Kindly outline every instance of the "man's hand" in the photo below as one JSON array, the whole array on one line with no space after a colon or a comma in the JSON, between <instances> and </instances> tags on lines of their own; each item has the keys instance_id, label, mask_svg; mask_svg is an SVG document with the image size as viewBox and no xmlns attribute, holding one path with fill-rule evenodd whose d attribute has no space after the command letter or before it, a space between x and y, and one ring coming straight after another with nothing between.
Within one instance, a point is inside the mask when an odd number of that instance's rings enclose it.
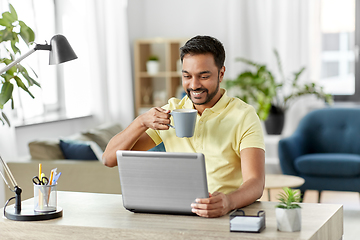
<instances>
[{"instance_id":1,"label":"man's hand","mask_svg":"<svg viewBox=\"0 0 360 240\"><path fill-rule=\"evenodd\" d=\"M154 107L147 112L139 116L142 126L156 130L166 130L170 127L166 124L170 124L170 110L166 110L159 107Z\"/></svg>"},{"instance_id":2,"label":"man's hand","mask_svg":"<svg viewBox=\"0 0 360 240\"><path fill-rule=\"evenodd\" d=\"M193 212L200 216L205 217L218 217L222 216L226 214L233 209L230 205L230 201L227 195L224 194L219 192L214 192L213 194L209 194L209 198L197 199L196 198L196 203L191 204L192 209L192 213Z\"/></svg>"}]
</instances>

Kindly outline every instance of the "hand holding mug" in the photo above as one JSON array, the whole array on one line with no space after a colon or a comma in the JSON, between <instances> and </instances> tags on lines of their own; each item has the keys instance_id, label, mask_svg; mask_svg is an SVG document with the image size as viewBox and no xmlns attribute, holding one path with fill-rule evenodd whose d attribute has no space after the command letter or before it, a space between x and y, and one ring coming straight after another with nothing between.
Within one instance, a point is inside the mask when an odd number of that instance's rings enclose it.
<instances>
[{"instance_id":1,"label":"hand holding mug","mask_svg":"<svg viewBox=\"0 0 360 240\"><path fill-rule=\"evenodd\" d=\"M146 127L146 128L150 128L156 130L165 130L169 129L168 123L169 125L170 123L170 114L169 116L170 110L166 110L162 108L158 107L154 107L147 112L143 114L140 116L142 125Z\"/></svg>"}]
</instances>

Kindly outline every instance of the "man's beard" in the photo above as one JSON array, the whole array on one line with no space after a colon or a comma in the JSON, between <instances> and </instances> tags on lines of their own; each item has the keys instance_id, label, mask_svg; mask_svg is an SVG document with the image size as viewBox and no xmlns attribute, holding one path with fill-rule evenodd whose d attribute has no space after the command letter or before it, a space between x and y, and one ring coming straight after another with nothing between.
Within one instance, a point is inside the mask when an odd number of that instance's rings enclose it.
<instances>
[{"instance_id":1,"label":"man's beard","mask_svg":"<svg viewBox=\"0 0 360 240\"><path fill-rule=\"evenodd\" d=\"M218 83L216 88L213 92L209 94L209 93L208 89L204 88L193 89L189 88L187 89L186 93L189 98L193 103L195 105L203 105L209 103L216 95L219 90L220 85L220 81L218 78ZM192 100L190 92L192 91L202 91L206 92L207 96L204 102L200 103L196 103Z\"/></svg>"}]
</instances>

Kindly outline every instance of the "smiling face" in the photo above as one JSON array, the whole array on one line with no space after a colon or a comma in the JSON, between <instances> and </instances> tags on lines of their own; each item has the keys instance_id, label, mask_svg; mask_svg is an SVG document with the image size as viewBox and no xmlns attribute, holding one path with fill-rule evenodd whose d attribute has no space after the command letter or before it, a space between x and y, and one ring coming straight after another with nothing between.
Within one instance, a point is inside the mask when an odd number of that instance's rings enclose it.
<instances>
[{"instance_id":1,"label":"smiling face","mask_svg":"<svg viewBox=\"0 0 360 240\"><path fill-rule=\"evenodd\" d=\"M210 108L214 106L216 102L220 99L221 95L219 85L223 78L225 70L224 66L219 70L215 63L213 55L209 53L204 54L197 54L193 55L189 54L186 54L183 59L182 74L182 83L184 90L195 106L195 107L201 114L205 108Z\"/></svg>"}]
</instances>

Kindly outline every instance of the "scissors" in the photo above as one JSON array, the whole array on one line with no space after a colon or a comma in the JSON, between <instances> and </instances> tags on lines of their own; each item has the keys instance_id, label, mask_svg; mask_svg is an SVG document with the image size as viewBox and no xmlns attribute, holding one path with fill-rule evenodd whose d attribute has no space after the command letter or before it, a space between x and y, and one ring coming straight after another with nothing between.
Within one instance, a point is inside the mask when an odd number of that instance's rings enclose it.
<instances>
[{"instance_id":1,"label":"scissors","mask_svg":"<svg viewBox=\"0 0 360 240\"><path fill-rule=\"evenodd\" d=\"M49 181L47 177L42 177L42 178L41 182L38 176L36 176L32 178L33 183L37 185L46 185L50 182Z\"/></svg>"}]
</instances>

